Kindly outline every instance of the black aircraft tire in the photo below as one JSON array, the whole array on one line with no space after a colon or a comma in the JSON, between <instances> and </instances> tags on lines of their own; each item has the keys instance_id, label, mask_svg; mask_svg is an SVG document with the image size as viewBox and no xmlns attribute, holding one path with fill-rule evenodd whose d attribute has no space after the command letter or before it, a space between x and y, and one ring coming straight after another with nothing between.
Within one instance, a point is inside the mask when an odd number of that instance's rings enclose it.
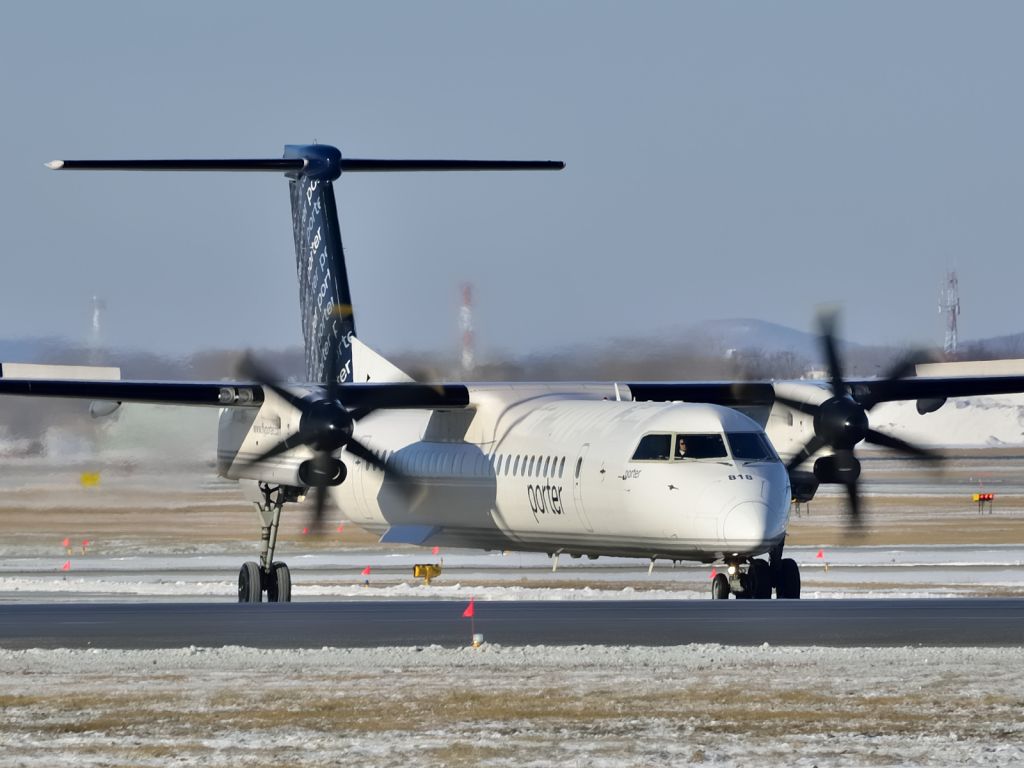
<instances>
[{"instance_id":1,"label":"black aircraft tire","mask_svg":"<svg viewBox=\"0 0 1024 768\"><path fill-rule=\"evenodd\" d=\"M282 562L275 562L272 566L267 585L267 602L291 602L291 587L290 570L286 564Z\"/></svg>"},{"instance_id":2,"label":"black aircraft tire","mask_svg":"<svg viewBox=\"0 0 1024 768\"><path fill-rule=\"evenodd\" d=\"M728 578L725 574L717 573L712 582L712 599L728 599L730 592L730 587Z\"/></svg>"},{"instance_id":3,"label":"black aircraft tire","mask_svg":"<svg viewBox=\"0 0 1024 768\"><path fill-rule=\"evenodd\" d=\"M748 577L752 583L752 597L758 599L770 599L772 592L772 576L769 564L763 560L755 559L751 561Z\"/></svg>"},{"instance_id":4,"label":"black aircraft tire","mask_svg":"<svg viewBox=\"0 0 1024 768\"><path fill-rule=\"evenodd\" d=\"M261 571L259 565L253 561L249 561L244 563L239 572L238 591L238 603L257 603L262 602L262 584Z\"/></svg>"},{"instance_id":5,"label":"black aircraft tire","mask_svg":"<svg viewBox=\"0 0 1024 768\"><path fill-rule=\"evenodd\" d=\"M779 566L779 579L776 592L779 599L799 599L801 592L801 581L799 567L795 560L787 558L780 561Z\"/></svg>"},{"instance_id":6,"label":"black aircraft tire","mask_svg":"<svg viewBox=\"0 0 1024 768\"><path fill-rule=\"evenodd\" d=\"M736 599L750 599L753 597L752 580L750 574L739 574L739 580L741 589L733 593Z\"/></svg>"}]
</instances>

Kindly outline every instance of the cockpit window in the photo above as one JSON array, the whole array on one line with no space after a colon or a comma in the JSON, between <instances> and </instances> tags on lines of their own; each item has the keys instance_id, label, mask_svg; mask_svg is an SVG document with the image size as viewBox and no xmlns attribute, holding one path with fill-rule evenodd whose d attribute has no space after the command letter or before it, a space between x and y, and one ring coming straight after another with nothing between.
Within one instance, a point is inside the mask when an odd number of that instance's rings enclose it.
<instances>
[{"instance_id":1,"label":"cockpit window","mask_svg":"<svg viewBox=\"0 0 1024 768\"><path fill-rule=\"evenodd\" d=\"M677 434L675 438L674 451L674 458L678 460L693 459L712 459L727 458L726 448L722 435L718 434Z\"/></svg>"},{"instance_id":2,"label":"cockpit window","mask_svg":"<svg viewBox=\"0 0 1024 768\"><path fill-rule=\"evenodd\" d=\"M736 461L775 461L779 460L773 448L762 433L752 432L734 432L727 435L733 456Z\"/></svg>"},{"instance_id":3,"label":"cockpit window","mask_svg":"<svg viewBox=\"0 0 1024 768\"><path fill-rule=\"evenodd\" d=\"M643 437L633 455L632 460L637 461L651 461L662 460L666 461L670 458L671 452L671 435L667 434L651 434Z\"/></svg>"}]
</instances>

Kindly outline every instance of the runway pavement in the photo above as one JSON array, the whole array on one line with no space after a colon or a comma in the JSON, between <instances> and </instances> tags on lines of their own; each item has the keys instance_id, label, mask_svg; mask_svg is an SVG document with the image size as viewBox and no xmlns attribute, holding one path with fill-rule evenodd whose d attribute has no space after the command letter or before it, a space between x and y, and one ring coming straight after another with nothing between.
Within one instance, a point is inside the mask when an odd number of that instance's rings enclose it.
<instances>
[{"instance_id":1,"label":"runway pavement","mask_svg":"<svg viewBox=\"0 0 1024 768\"><path fill-rule=\"evenodd\" d=\"M913 599L897 600L706 601L478 602L472 627L489 642L509 646L538 645L673 645L693 643L849 646L1024 646L1024 599ZM446 601L355 601L249 605L197 603L41 604L0 604L0 648L109 648L130 649L237 646L269 648L371 647L438 645L452 647L469 644L472 623L461 615L467 603Z\"/></svg>"}]
</instances>

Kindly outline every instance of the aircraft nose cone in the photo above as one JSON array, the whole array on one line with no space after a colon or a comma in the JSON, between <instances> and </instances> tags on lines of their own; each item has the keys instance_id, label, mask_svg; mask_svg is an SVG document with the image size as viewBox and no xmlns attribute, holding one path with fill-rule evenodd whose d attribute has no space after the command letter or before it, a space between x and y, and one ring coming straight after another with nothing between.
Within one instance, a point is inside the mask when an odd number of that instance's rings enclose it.
<instances>
[{"instance_id":1,"label":"aircraft nose cone","mask_svg":"<svg viewBox=\"0 0 1024 768\"><path fill-rule=\"evenodd\" d=\"M771 537L775 531L771 530L774 526L768 505L762 502L746 501L737 505L726 515L723 525L723 539L739 547L751 547L759 545Z\"/></svg>"}]
</instances>

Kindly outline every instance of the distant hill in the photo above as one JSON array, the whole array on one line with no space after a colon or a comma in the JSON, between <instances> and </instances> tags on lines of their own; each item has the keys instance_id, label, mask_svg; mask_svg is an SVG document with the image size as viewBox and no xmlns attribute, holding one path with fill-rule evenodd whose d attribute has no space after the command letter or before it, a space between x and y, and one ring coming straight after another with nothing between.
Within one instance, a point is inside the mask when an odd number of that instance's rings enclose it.
<instances>
[{"instance_id":1,"label":"distant hill","mask_svg":"<svg viewBox=\"0 0 1024 768\"><path fill-rule=\"evenodd\" d=\"M787 352L813 361L820 355L820 342L817 334L802 331L778 324L755 319L742 318L708 321L679 330L679 339L693 342L698 341L712 345L723 353L732 350L760 350L767 353ZM853 347L857 345L841 340L842 347Z\"/></svg>"}]
</instances>

